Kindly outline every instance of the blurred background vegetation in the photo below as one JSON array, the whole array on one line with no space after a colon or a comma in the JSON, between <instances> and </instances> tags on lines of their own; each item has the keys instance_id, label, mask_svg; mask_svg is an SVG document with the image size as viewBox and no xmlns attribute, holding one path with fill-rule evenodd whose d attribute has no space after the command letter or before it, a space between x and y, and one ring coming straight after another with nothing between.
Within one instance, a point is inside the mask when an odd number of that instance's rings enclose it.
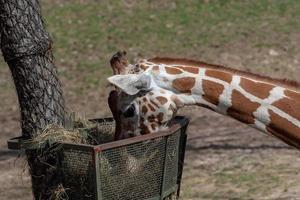
<instances>
[{"instance_id":1,"label":"blurred background vegetation","mask_svg":"<svg viewBox=\"0 0 300 200\"><path fill-rule=\"evenodd\" d=\"M193 58L226 65L235 64L234 66L264 73L273 72L278 76L290 76L284 65L273 65L272 61L265 63L254 62L251 60L258 60L263 56L259 55L264 49L276 55L278 48L288 55L299 51L299 45L293 44L291 36L298 34L300 29L300 3L295 0L266 0L258 1L242 0L238 1L230 0L215 1L211 0L190 0L186 1L156 0L147 0L143 1L133 0L114 1L106 0L55 0L49 1L41 0L44 18L48 29L54 39L54 53L60 76L67 90L77 96L83 96L105 86L106 79L111 73L108 63L109 59L113 53L119 50L126 50L131 60L143 57L147 58L158 55ZM226 58L220 59L223 53L223 57L233 54L235 58ZM2 83L1 89L12 87ZM6 68L5 64L1 61L0 68ZM234 64L233 59L240 60ZM297 76L290 75L294 80Z\"/></svg>"}]
</instances>

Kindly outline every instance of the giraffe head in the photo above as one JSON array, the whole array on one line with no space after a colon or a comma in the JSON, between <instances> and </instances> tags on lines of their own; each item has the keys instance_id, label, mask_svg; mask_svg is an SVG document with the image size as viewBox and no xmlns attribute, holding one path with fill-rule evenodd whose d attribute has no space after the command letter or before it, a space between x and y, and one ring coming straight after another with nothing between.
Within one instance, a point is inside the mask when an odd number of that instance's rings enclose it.
<instances>
[{"instance_id":1,"label":"giraffe head","mask_svg":"<svg viewBox=\"0 0 300 200\"><path fill-rule=\"evenodd\" d=\"M173 92L164 89L158 86L153 79L152 72L152 66L148 63L144 63L147 61L141 61L134 65L130 65L126 67L127 74L116 75L108 78L109 82L116 86L117 90L121 91L118 96L115 105L117 105L115 110L114 118L119 120L119 127L117 127L119 134L116 139L121 139L142 134L146 134L163 130L167 128L171 120L175 115L178 108L182 106Z\"/></svg>"}]
</instances>

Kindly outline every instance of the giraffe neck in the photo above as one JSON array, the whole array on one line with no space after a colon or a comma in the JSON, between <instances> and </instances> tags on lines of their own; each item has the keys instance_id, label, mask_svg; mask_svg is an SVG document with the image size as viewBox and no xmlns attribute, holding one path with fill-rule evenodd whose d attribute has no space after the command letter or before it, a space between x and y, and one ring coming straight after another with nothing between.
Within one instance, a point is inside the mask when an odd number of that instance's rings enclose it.
<instances>
[{"instance_id":1,"label":"giraffe neck","mask_svg":"<svg viewBox=\"0 0 300 200\"><path fill-rule=\"evenodd\" d=\"M289 88L284 85L276 84L269 79L260 77L256 79L254 76L248 77L245 72L240 74L225 68L194 67L179 65L167 65L163 64L159 65L153 65L151 71L153 79L156 85L161 88L172 91L175 95L174 97L181 106L186 105L198 105L208 108L224 115L227 115L264 132L269 133L277 137L294 146L300 147L300 92Z\"/></svg>"}]
</instances>

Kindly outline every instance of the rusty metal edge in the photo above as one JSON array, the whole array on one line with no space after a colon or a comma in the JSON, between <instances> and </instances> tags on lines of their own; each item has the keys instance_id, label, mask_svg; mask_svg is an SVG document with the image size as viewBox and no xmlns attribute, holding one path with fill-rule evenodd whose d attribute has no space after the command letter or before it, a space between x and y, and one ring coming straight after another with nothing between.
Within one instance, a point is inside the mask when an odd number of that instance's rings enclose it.
<instances>
[{"instance_id":1,"label":"rusty metal edge","mask_svg":"<svg viewBox=\"0 0 300 200\"><path fill-rule=\"evenodd\" d=\"M135 137L107 143L99 145L78 144L68 143L61 143L63 148L68 149L73 149L98 152L110 149L124 146L144 141L158 138L170 135L180 129L184 127L189 123L189 119L185 117L181 116L176 116L175 119L176 122L166 131L162 131L157 133L150 134L137 136ZM8 149L17 150L21 150L22 148L21 144L22 136L18 137L16 137L8 140ZM98 121L96 122L103 121L111 121L111 118L105 118L101 119L93 119L90 121Z\"/></svg>"},{"instance_id":2,"label":"rusty metal edge","mask_svg":"<svg viewBox=\"0 0 300 200\"><path fill-rule=\"evenodd\" d=\"M94 150L97 151L104 151L110 149L124 146L149 140L167 136L172 134L178 130L186 126L189 122L188 118L181 116L175 117L176 123L171 126L167 131L163 131L151 134L137 136L135 137L121 140L94 146Z\"/></svg>"},{"instance_id":3,"label":"rusty metal edge","mask_svg":"<svg viewBox=\"0 0 300 200\"><path fill-rule=\"evenodd\" d=\"M177 179L177 186L178 184L177 193L177 197L179 200L180 194L181 185L182 179L183 169L184 165L185 155L187 139L187 135L186 131L189 124L189 121L188 123L182 126L180 137L179 151L178 167L178 174L179 172ZM181 153L180 151L181 148Z\"/></svg>"}]
</instances>

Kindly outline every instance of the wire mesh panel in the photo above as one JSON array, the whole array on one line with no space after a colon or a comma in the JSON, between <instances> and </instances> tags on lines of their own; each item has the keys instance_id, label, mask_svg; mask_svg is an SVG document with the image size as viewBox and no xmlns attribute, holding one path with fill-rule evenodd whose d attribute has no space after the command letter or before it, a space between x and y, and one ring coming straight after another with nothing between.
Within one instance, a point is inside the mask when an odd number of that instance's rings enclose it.
<instances>
[{"instance_id":1,"label":"wire mesh panel","mask_svg":"<svg viewBox=\"0 0 300 200\"><path fill-rule=\"evenodd\" d=\"M177 182L178 174L178 166L179 152L180 132L181 131L176 131L178 132L171 134L173 135L168 136L167 141L166 151L165 164L164 180L163 185L163 193L173 192L172 191L172 189L176 186Z\"/></svg>"},{"instance_id":2,"label":"wire mesh panel","mask_svg":"<svg viewBox=\"0 0 300 200\"><path fill-rule=\"evenodd\" d=\"M64 187L70 199L95 199L95 190L96 186L93 177L95 177L95 171L93 161L92 153L90 152L79 150L69 149L65 149L63 152L62 165L64 177Z\"/></svg>"},{"instance_id":3,"label":"wire mesh panel","mask_svg":"<svg viewBox=\"0 0 300 200\"><path fill-rule=\"evenodd\" d=\"M158 138L149 141L141 142L122 147L107 150L99 154L100 168L100 173L98 177L100 180L101 187L100 188L103 200L124 199L138 200L151 198L160 196L160 190L161 186L164 162L166 139L164 138Z\"/></svg>"}]
</instances>

